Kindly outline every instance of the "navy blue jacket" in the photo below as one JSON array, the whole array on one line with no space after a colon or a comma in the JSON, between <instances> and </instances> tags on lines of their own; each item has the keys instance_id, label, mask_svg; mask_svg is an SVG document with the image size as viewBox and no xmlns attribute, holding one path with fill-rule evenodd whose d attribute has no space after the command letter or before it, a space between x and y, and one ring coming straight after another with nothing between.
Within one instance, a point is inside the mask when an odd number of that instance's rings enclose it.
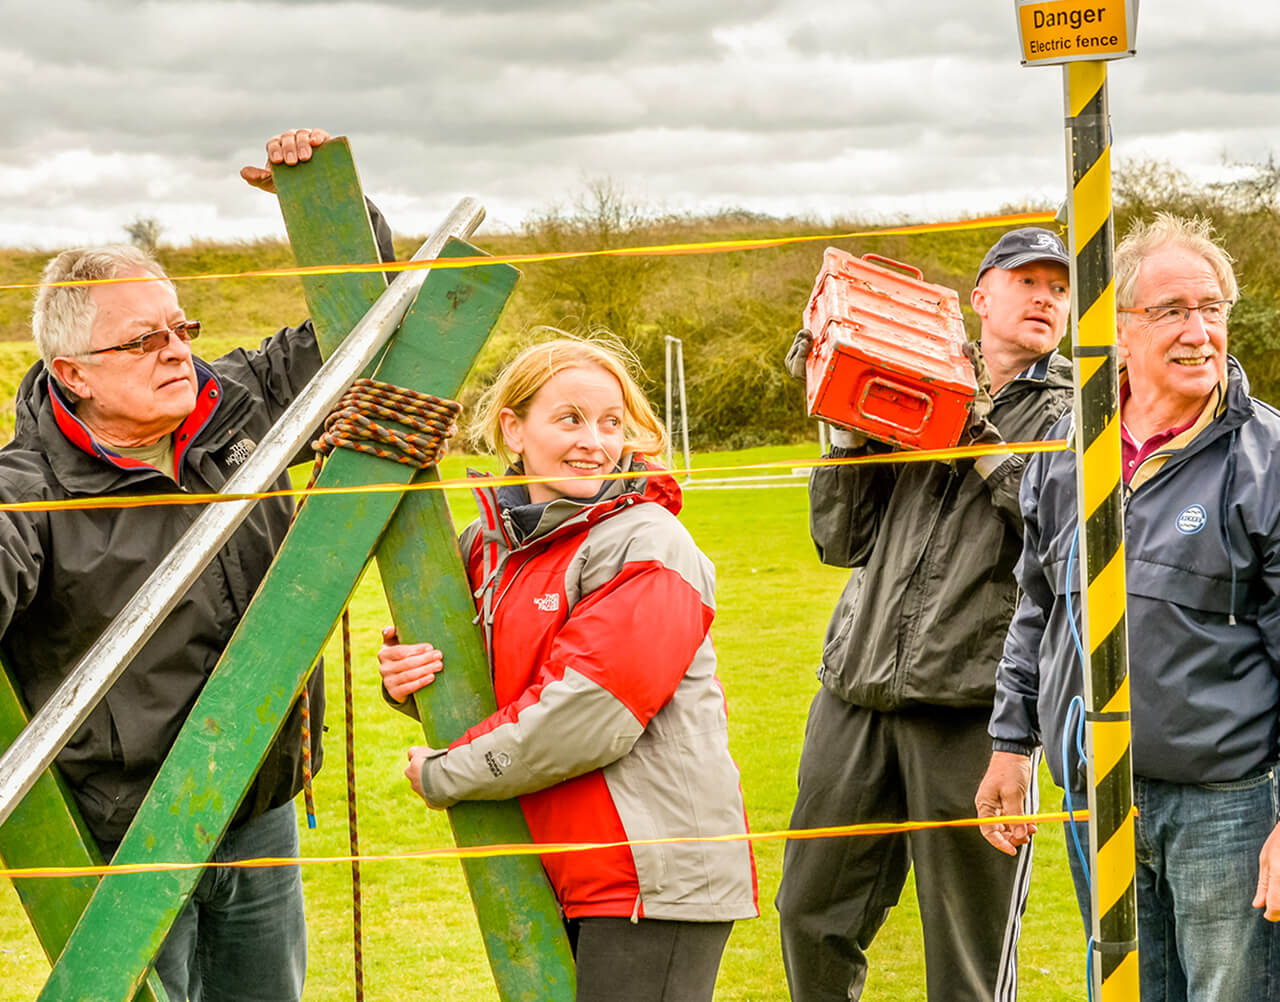
<instances>
[{"instance_id":1,"label":"navy blue jacket","mask_svg":"<svg viewBox=\"0 0 1280 1002\"><path fill-rule=\"evenodd\" d=\"M1228 359L1228 384L1211 423L1169 457L1153 476L1125 495L1125 563L1132 719L1132 762L1135 775L1177 783L1227 782L1259 772L1280 755L1280 461L1280 412L1249 396L1247 378L1238 363ZM997 674L997 695L990 728L997 749L1014 750L1044 744L1055 782L1064 783L1060 744L1070 699L1083 690L1080 664L1067 613L1080 622L1079 554L1070 555L1077 521L1075 453L1038 454L1028 465L1020 495L1026 532L1017 574L1022 593ZM1076 790L1083 785L1073 749L1066 768ZM1069 419L1062 420L1052 437L1070 437Z\"/></svg>"}]
</instances>

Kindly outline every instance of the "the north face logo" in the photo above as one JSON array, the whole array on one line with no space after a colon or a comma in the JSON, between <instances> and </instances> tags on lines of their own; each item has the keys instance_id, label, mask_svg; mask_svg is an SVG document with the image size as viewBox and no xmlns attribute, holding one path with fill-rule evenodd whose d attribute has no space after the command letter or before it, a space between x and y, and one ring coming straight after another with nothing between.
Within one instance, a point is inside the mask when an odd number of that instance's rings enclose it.
<instances>
[{"instance_id":1,"label":"the north face logo","mask_svg":"<svg viewBox=\"0 0 1280 1002\"><path fill-rule=\"evenodd\" d=\"M225 453L225 462L231 466L240 466L252 455L256 448L256 443L251 439L245 438L233 444Z\"/></svg>"},{"instance_id":2,"label":"the north face logo","mask_svg":"<svg viewBox=\"0 0 1280 1002\"><path fill-rule=\"evenodd\" d=\"M499 752L495 755L494 751L487 751L484 756L485 761L490 771L494 777L500 777L503 773L504 769L510 766L511 762L511 756L504 752Z\"/></svg>"},{"instance_id":3,"label":"the north face logo","mask_svg":"<svg viewBox=\"0 0 1280 1002\"><path fill-rule=\"evenodd\" d=\"M533 599L535 606L539 611L546 612L555 612L559 610L560 606L560 595L557 593L548 593L540 597L536 597Z\"/></svg>"}]
</instances>

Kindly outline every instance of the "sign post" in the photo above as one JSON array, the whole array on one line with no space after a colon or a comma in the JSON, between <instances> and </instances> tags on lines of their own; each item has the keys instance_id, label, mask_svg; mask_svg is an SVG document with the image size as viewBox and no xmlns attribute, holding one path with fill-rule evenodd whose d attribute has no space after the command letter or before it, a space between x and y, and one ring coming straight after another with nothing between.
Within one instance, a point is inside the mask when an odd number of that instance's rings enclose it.
<instances>
[{"instance_id":1,"label":"sign post","mask_svg":"<svg viewBox=\"0 0 1280 1002\"><path fill-rule=\"evenodd\" d=\"M1139 997L1133 805L1120 438L1109 123L1106 62L1135 54L1137 0L1015 0L1023 65L1063 64L1067 159L1072 185L1068 215L1071 264L1073 354L1075 374L1074 425L1077 483L1086 736L1087 745L1091 903L1090 979L1093 997L1104 1002L1128 1002Z\"/></svg>"}]
</instances>

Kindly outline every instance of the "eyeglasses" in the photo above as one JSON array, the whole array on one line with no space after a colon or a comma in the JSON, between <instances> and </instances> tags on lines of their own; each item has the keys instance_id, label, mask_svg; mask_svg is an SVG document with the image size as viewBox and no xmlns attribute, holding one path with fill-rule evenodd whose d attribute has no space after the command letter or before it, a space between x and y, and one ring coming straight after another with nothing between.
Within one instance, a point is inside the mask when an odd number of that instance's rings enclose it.
<instances>
[{"instance_id":1,"label":"eyeglasses","mask_svg":"<svg viewBox=\"0 0 1280 1002\"><path fill-rule=\"evenodd\" d=\"M1189 320L1192 311L1199 311L1204 326L1220 326L1226 324L1231 308L1234 304L1233 300L1225 299L1194 306L1183 306L1167 305L1131 308L1117 308L1117 313L1142 314L1152 325L1170 328L1184 324Z\"/></svg>"},{"instance_id":2,"label":"eyeglasses","mask_svg":"<svg viewBox=\"0 0 1280 1002\"><path fill-rule=\"evenodd\" d=\"M158 351L167 345L171 334L184 343L188 343L198 337L201 327L199 320L187 320L175 324L170 327L150 331L132 340L119 344L86 352L85 355L94 355L109 352L122 352L126 351L139 356Z\"/></svg>"}]
</instances>

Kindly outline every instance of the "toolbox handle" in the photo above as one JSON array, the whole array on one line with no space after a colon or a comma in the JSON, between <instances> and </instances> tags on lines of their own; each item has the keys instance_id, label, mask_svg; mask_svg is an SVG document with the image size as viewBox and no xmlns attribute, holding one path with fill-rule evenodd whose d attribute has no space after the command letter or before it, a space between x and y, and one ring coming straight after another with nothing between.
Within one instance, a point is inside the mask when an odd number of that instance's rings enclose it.
<instances>
[{"instance_id":1,"label":"toolbox handle","mask_svg":"<svg viewBox=\"0 0 1280 1002\"><path fill-rule=\"evenodd\" d=\"M934 405L932 397L899 383L876 376L865 381L862 392L857 402L857 410L862 416L870 421L889 426L908 435L915 435L922 431L930 416ZM882 413L875 413L867 410L866 403L874 388L882 388L894 393L917 399L924 405L919 423L913 427L904 425L891 419Z\"/></svg>"},{"instance_id":2,"label":"toolbox handle","mask_svg":"<svg viewBox=\"0 0 1280 1002\"><path fill-rule=\"evenodd\" d=\"M914 274L916 278L923 281L924 277L922 270L916 267L879 254L871 253L867 253L862 255L861 259L865 261L876 261L896 267Z\"/></svg>"}]
</instances>

